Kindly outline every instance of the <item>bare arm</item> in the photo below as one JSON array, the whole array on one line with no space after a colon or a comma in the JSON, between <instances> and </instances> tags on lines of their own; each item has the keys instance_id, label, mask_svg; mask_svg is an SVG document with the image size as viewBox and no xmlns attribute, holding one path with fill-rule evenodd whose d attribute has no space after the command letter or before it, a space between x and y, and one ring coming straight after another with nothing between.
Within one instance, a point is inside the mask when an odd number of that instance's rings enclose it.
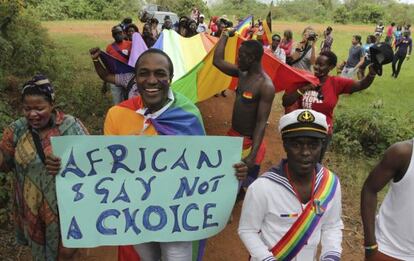
<instances>
[{"instance_id":1,"label":"bare arm","mask_svg":"<svg viewBox=\"0 0 414 261\"><path fill-rule=\"evenodd\" d=\"M233 64L226 62L224 58L225 56L225 48L228 38L228 33L224 32L221 36L217 44L215 51L214 50L213 65L216 67L222 72L230 76L235 77L239 77L239 70L237 66Z\"/></svg>"},{"instance_id":2,"label":"bare arm","mask_svg":"<svg viewBox=\"0 0 414 261\"><path fill-rule=\"evenodd\" d=\"M377 193L383 189L391 180L401 176L406 172L411 156L413 146L411 141L407 141L394 144L386 151L381 161L373 169L364 183L361 194L361 213L364 231L364 244L367 246L371 246L376 244L375 231L375 217L377 205Z\"/></svg>"},{"instance_id":3,"label":"bare arm","mask_svg":"<svg viewBox=\"0 0 414 261\"><path fill-rule=\"evenodd\" d=\"M316 40L314 41L312 41L311 50L311 54L310 61L311 65L314 65L316 61Z\"/></svg>"},{"instance_id":4,"label":"bare arm","mask_svg":"<svg viewBox=\"0 0 414 261\"><path fill-rule=\"evenodd\" d=\"M266 79L264 85L261 89L260 95L260 99L258 107L256 122L255 128L253 132L253 142L251 151L247 157L244 160L249 167L253 167L256 156L262 142L264 135L265 131L266 123L269 117L273 100L275 95L275 90L273 85L270 79Z\"/></svg>"},{"instance_id":5,"label":"bare arm","mask_svg":"<svg viewBox=\"0 0 414 261\"><path fill-rule=\"evenodd\" d=\"M374 69L372 64L367 68L369 68L369 72L363 79L359 81L355 81L355 82L351 88L351 93L357 92L365 89L369 87L375 79L376 73Z\"/></svg>"},{"instance_id":6,"label":"bare arm","mask_svg":"<svg viewBox=\"0 0 414 261\"><path fill-rule=\"evenodd\" d=\"M96 72L101 79L106 82L110 83L115 84L115 75L110 73L102 64L99 59L100 49L97 47L89 50L95 69Z\"/></svg>"}]
</instances>

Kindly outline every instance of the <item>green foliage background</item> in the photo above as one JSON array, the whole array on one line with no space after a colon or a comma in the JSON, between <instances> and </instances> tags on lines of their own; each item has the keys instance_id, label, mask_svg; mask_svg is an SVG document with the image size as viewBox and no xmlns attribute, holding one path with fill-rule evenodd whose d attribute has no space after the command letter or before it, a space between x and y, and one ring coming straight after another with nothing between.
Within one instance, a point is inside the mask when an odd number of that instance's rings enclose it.
<instances>
[{"instance_id":1,"label":"green foliage background","mask_svg":"<svg viewBox=\"0 0 414 261\"><path fill-rule=\"evenodd\" d=\"M125 0L64 0L60 1L44 0L0 0L0 34L0 137L2 129L19 116L19 91L21 84L35 73L40 72L50 76L57 93L57 105L67 113L75 115L83 121L92 134L101 134L104 114L111 103L110 96L100 95L99 91L101 82L96 75L87 52L90 47L97 46L103 47L112 39L100 39L90 35L49 33L41 25L40 20L83 19L115 19L115 21L99 21L109 28L129 14L135 21L137 12L142 5L141 1ZM388 65L384 70L384 76L376 79L373 85L365 91L341 98L336 110L334 138L327 157L331 167L341 174L345 205L356 204L347 202L351 195L357 195L366 174L379 158L385 148L396 141L414 137L414 111L412 85L414 78L411 61L405 61L398 81L389 77L391 73ZM321 27L331 26L333 21L341 23L373 23L380 20L384 22L411 23L414 16L414 5L400 4L390 0L368 0L364 1L348 0L341 2L333 0L279 0L271 8L274 19L292 21L290 25L298 25L302 28L315 22L322 23ZM158 2L169 7L180 15L188 15L192 6L198 6L204 14L211 15L244 17L250 14L264 18L269 9L268 5L251 0L226 0L213 6L209 9L199 0L163 0ZM340 31L333 24L335 41L333 48L340 59L345 59L352 35L356 34L367 35L369 31ZM0 174L0 224L7 224L10 186L10 175ZM46 23L62 26L69 25L74 28L83 24L99 22L65 20ZM357 207L347 214L354 217L359 215ZM294 37L300 36L300 31L294 31ZM6 22L5 17L10 17L10 22Z\"/></svg>"},{"instance_id":2,"label":"green foliage background","mask_svg":"<svg viewBox=\"0 0 414 261\"><path fill-rule=\"evenodd\" d=\"M138 12L142 5L142 1L136 0L58 0L60 1L52 0L27 0L27 7L39 15L42 20L51 20L74 19L91 19L98 20L121 19L127 16L136 17Z\"/></svg>"}]
</instances>

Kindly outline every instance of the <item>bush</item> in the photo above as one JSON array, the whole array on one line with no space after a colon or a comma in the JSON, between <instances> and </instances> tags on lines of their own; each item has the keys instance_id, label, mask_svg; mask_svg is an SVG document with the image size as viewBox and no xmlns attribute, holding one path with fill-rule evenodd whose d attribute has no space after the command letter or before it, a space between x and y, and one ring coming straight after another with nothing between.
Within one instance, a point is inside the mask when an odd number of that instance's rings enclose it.
<instances>
[{"instance_id":1,"label":"bush","mask_svg":"<svg viewBox=\"0 0 414 261\"><path fill-rule=\"evenodd\" d=\"M337 114L334 129L334 133L332 145L332 149L336 152L342 153L353 156L361 155L363 154L369 157L375 157L383 153L385 149L395 142L405 140L414 136L414 130L408 126L414 126L414 122L411 117L411 122L404 121L400 118L397 118L388 112L380 108L380 109L371 108L366 110L357 110L350 113L341 113Z\"/></svg>"},{"instance_id":2,"label":"bush","mask_svg":"<svg viewBox=\"0 0 414 261\"><path fill-rule=\"evenodd\" d=\"M348 23L350 19L350 15L346 7L344 6L342 6L334 10L333 20L335 23L339 23L344 24Z\"/></svg>"},{"instance_id":3,"label":"bush","mask_svg":"<svg viewBox=\"0 0 414 261\"><path fill-rule=\"evenodd\" d=\"M28 8L31 9L40 16L41 20L61 20L70 18L73 19L83 19L106 20L114 19L117 20L129 16L133 17L137 15L143 1L129 0L62 0L58 1L52 0L41 0L39 1L28 1Z\"/></svg>"}]
</instances>

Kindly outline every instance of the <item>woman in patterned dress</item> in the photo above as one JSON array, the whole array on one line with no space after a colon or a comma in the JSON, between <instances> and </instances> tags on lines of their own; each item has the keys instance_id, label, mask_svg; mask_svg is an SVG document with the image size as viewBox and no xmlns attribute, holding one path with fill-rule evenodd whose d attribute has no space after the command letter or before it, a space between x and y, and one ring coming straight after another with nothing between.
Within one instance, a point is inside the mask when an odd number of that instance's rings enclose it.
<instances>
[{"instance_id":1,"label":"woman in patterned dress","mask_svg":"<svg viewBox=\"0 0 414 261\"><path fill-rule=\"evenodd\" d=\"M55 177L48 174L44 164L46 156L52 153L50 140L51 136L75 135L88 135L87 130L79 120L54 108L54 91L50 82L44 75L36 75L24 85L22 91L23 117L10 124L4 131L0 144L0 171L10 171L14 173L14 216L16 224L16 236L18 243L30 246L33 260L73 260L78 253L77 249L68 249L63 247L60 241L60 233L55 181Z\"/></svg>"}]
</instances>

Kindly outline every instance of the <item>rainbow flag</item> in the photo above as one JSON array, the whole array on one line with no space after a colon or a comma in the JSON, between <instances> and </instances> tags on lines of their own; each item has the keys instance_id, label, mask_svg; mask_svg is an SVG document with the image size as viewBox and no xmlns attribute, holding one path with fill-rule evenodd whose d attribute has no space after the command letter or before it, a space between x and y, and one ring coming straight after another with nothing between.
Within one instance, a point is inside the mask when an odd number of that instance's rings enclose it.
<instances>
[{"instance_id":1,"label":"rainbow flag","mask_svg":"<svg viewBox=\"0 0 414 261\"><path fill-rule=\"evenodd\" d=\"M205 100L222 91L229 88L234 89L237 84L237 78L233 78L223 73L213 65L214 47L201 62L180 79L176 81L172 84L172 88L177 92L181 93L195 103ZM306 83L318 84L319 80L314 75L309 72L297 69L281 62L275 58L270 49L266 48L262 60L262 66L273 82L276 92L283 91L294 91L299 87ZM236 64L237 51L240 45L244 40L241 36L228 37L225 52L225 60L230 63Z\"/></svg>"},{"instance_id":2,"label":"rainbow flag","mask_svg":"<svg viewBox=\"0 0 414 261\"><path fill-rule=\"evenodd\" d=\"M318 224L328 204L334 196L338 183L338 179L331 171L326 168L323 168L323 175L319 184L319 185L314 193L313 200L313 204L309 203L303 212L288 231L276 245L271 250L277 260L291 260L298 254L309 238Z\"/></svg>"},{"instance_id":3,"label":"rainbow flag","mask_svg":"<svg viewBox=\"0 0 414 261\"><path fill-rule=\"evenodd\" d=\"M253 22L253 17L254 16L250 15L240 22L235 28L237 33L244 37L246 36L247 32L247 31L251 26Z\"/></svg>"},{"instance_id":4,"label":"rainbow flag","mask_svg":"<svg viewBox=\"0 0 414 261\"><path fill-rule=\"evenodd\" d=\"M213 37L206 33L201 33L189 38L183 37L173 30L163 30L158 39L155 43L152 48L161 49L170 56L174 66L174 76L173 81L174 81L180 78L197 65L208 53L213 47L218 40L218 38Z\"/></svg>"},{"instance_id":5,"label":"rainbow flag","mask_svg":"<svg viewBox=\"0 0 414 261\"><path fill-rule=\"evenodd\" d=\"M198 34L190 38L183 37L173 30L164 30L152 48L160 49L167 53L173 62L174 70L174 76L173 81L179 79L189 71L201 61L214 46L219 39L206 33ZM134 72L135 63L138 58L147 48L140 34L136 33L133 36L131 52L128 64L122 62L102 51L100 56L104 64L109 71L114 74Z\"/></svg>"}]
</instances>

